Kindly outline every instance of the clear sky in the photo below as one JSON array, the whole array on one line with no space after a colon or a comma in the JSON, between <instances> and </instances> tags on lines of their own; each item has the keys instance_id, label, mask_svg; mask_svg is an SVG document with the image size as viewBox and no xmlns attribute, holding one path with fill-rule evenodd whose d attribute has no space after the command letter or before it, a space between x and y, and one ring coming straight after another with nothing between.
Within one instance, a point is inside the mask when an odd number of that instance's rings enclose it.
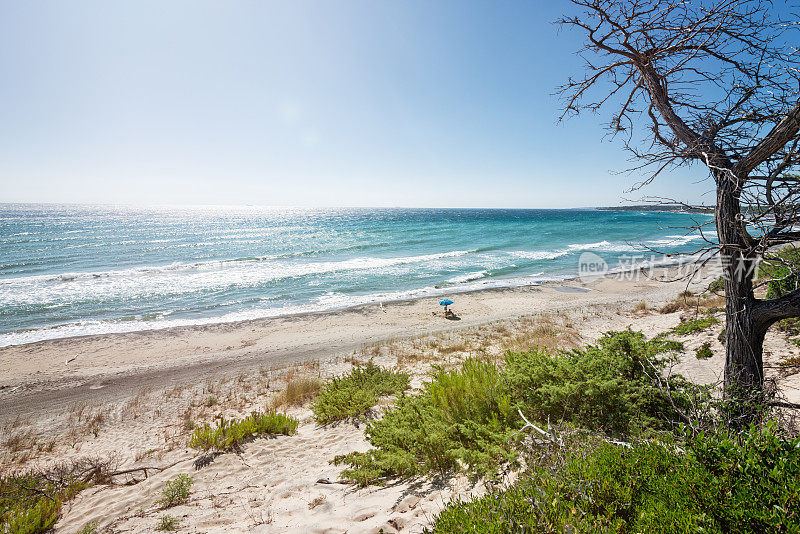
<instances>
[{"instance_id":1,"label":"clear sky","mask_svg":"<svg viewBox=\"0 0 800 534\"><path fill-rule=\"evenodd\" d=\"M616 142L603 141L602 116L588 115L557 125L558 100L552 95L557 85L582 68L575 53L581 37L552 25L568 4L561 1L488 2L398 1L237 2L233 1L28 2L0 0L0 202L41 202L282 205L303 206L569 207L613 204L647 194L711 202L711 185L700 167L665 176L643 192L624 194L637 177L609 173L627 167L627 156Z\"/></svg>"}]
</instances>

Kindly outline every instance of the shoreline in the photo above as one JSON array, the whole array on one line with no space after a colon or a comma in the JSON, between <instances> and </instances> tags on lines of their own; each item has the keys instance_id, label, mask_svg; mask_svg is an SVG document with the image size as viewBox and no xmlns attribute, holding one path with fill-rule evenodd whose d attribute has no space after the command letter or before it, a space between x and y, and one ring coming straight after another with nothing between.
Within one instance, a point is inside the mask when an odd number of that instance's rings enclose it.
<instances>
[{"instance_id":1,"label":"shoreline","mask_svg":"<svg viewBox=\"0 0 800 534\"><path fill-rule=\"evenodd\" d=\"M56 406L65 407L88 399L106 401L133 395L139 390L227 377L262 367L273 368L315 360L326 361L377 343L463 329L533 315L596 307L615 309L632 308L640 299L652 303L668 301L686 285L685 281L660 281L669 276L670 266L653 270L655 276L638 280L620 280L618 275L610 275L585 284L564 281L510 288L491 288L461 293L453 307L460 320L446 320L439 310L438 298L428 297L378 304L365 304L338 310L235 322L57 339L0 348L0 399L5 407L0 420L12 419L18 415L52 410ZM691 285L704 288L704 277Z\"/></svg>"},{"instance_id":2,"label":"shoreline","mask_svg":"<svg viewBox=\"0 0 800 534\"><path fill-rule=\"evenodd\" d=\"M306 309L312 305L300 305L293 307L299 311L282 311L286 309L261 310L264 315L240 319L225 319L226 315L216 317L200 318L195 322L157 326L158 320L150 324L146 321L132 322L137 325L133 329L52 337L18 343L0 344L0 355L3 349L66 340L74 340L114 335L120 335L184 329L209 328L227 325L242 325L246 323L339 312L373 306L399 304L448 295L469 295L474 293L534 287L548 287L553 285L574 282L580 285L580 276L576 274L554 276L532 279L540 275L508 279L506 284L503 280L496 280L497 285L485 280L482 287L455 286L445 287L434 286L433 290L416 296L371 300L367 302L317 309ZM610 277L639 272L662 270L697 262L696 254L682 255L667 256L653 263L644 262L627 267L609 269L605 276ZM9 332L0 336L46 331L45 327ZM424 292L428 287L397 292L402 293ZM52 326L54 330L71 324ZM126 323L120 322L108 323L119 325ZM180 321L180 318L163 322Z\"/></svg>"}]
</instances>

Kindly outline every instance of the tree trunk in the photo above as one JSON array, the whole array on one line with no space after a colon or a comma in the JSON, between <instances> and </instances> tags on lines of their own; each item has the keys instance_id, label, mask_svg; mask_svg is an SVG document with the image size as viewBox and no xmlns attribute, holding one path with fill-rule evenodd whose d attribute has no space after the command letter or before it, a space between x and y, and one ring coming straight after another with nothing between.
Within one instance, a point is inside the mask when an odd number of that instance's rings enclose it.
<instances>
[{"instance_id":1,"label":"tree trunk","mask_svg":"<svg viewBox=\"0 0 800 534\"><path fill-rule=\"evenodd\" d=\"M740 281L733 279L729 284L726 280L726 360L724 385L726 394L751 397L762 389L763 382L763 343L766 331L759 326L753 314L752 284L750 280Z\"/></svg>"},{"instance_id":2,"label":"tree trunk","mask_svg":"<svg viewBox=\"0 0 800 534\"><path fill-rule=\"evenodd\" d=\"M746 426L750 422L763 387L763 342L767 329L758 312L752 284L757 259L746 255L745 251L750 249L746 244L747 235L740 221L740 206L737 181L728 171L720 171L715 177L717 182L716 223L720 247L726 295L726 362L724 376L724 397L729 402L731 422L736 426Z\"/></svg>"}]
</instances>

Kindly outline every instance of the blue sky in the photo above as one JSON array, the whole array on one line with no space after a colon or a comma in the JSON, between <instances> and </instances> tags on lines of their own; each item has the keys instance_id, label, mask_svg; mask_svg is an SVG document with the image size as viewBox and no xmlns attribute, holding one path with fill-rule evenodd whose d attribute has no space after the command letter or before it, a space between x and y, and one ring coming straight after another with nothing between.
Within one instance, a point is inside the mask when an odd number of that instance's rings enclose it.
<instances>
[{"instance_id":1,"label":"blue sky","mask_svg":"<svg viewBox=\"0 0 800 534\"><path fill-rule=\"evenodd\" d=\"M648 194L711 202L709 181L701 167L666 175L643 192L624 194L638 177L609 173L627 167L627 156L616 142L603 141L602 116L586 115L557 126L558 100L552 95L557 85L582 68L576 52L581 36L561 31L552 24L568 3L539 1L517 2L328 1L308 2L24 2L0 1L0 202L41 202L288 205L297 206L528 207L537 208L606 205Z\"/></svg>"}]
</instances>

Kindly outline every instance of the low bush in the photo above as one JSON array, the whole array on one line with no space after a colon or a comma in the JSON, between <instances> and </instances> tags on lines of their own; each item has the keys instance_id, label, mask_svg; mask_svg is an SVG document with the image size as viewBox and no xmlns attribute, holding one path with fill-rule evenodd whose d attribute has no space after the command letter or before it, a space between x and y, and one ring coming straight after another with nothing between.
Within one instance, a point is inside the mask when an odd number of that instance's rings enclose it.
<instances>
[{"instance_id":1,"label":"low bush","mask_svg":"<svg viewBox=\"0 0 800 534\"><path fill-rule=\"evenodd\" d=\"M708 292L720 295L725 295L724 282L724 277L719 277L710 283L707 289Z\"/></svg>"},{"instance_id":2,"label":"low bush","mask_svg":"<svg viewBox=\"0 0 800 534\"><path fill-rule=\"evenodd\" d=\"M499 370L494 364L470 358L463 362L460 369L450 371L439 369L420 395L410 396L401 394L392 408L386 411L382 419L370 422L366 431L367 438L375 448L363 453L357 452L335 457L334 464L348 466L340 475L361 485L379 482L385 477L396 476L411 477L429 473L442 474L459 469L462 464L476 474L490 474L500 463L513 461L516 456L508 442L513 428L517 423Z\"/></svg>"},{"instance_id":3,"label":"low bush","mask_svg":"<svg viewBox=\"0 0 800 534\"><path fill-rule=\"evenodd\" d=\"M701 332L714 325L720 322L714 315L706 314L683 321L676 326L672 328L672 332L678 335L688 335Z\"/></svg>"},{"instance_id":4,"label":"low bush","mask_svg":"<svg viewBox=\"0 0 800 534\"><path fill-rule=\"evenodd\" d=\"M564 421L614 434L651 434L670 429L680 421L673 405L686 410L710 401L707 389L694 386L678 376L671 377L672 401L661 391L657 377L670 359L664 355L680 347L679 343L660 337L648 341L640 332L608 332L597 344L586 349L551 353L544 349L508 353L502 368L481 360L467 359L458 370L438 370L418 396L401 395L381 419L368 424L366 435L374 449L335 457L334 463L347 466L341 476L364 486L391 476L410 477L432 473L441 474L461 470L480 476L492 476L501 465L516 462L517 453L510 438L522 425L517 410L539 421Z\"/></svg>"},{"instance_id":5,"label":"low bush","mask_svg":"<svg viewBox=\"0 0 800 534\"><path fill-rule=\"evenodd\" d=\"M794 318L790 318L784 319L778 322L778 329L783 332L788 336L800 336L800 317L796 317Z\"/></svg>"},{"instance_id":6,"label":"low bush","mask_svg":"<svg viewBox=\"0 0 800 534\"><path fill-rule=\"evenodd\" d=\"M157 502L162 508L170 508L186 502L190 493L194 480L191 476L184 474L180 474L175 478L166 482L161 492L162 496Z\"/></svg>"},{"instance_id":7,"label":"low bush","mask_svg":"<svg viewBox=\"0 0 800 534\"><path fill-rule=\"evenodd\" d=\"M438 517L432 528L436 533L564 532L583 533L606 532L634 533L639 532L671 533L694 532L777 533L800 532L800 440L782 437L774 424L761 429L751 428L749 432L738 434L723 432L700 435L689 441L686 454L669 443L643 442L624 448L584 434L569 440L565 448L551 447L531 455L528 469L507 491L495 490L472 502L452 502Z\"/></svg>"},{"instance_id":8,"label":"low bush","mask_svg":"<svg viewBox=\"0 0 800 534\"><path fill-rule=\"evenodd\" d=\"M295 433L299 422L296 418L272 411L264 413L254 411L248 416L240 420L227 420L222 417L218 419L216 428L209 424L205 424L195 429L189 443L190 447L206 452L210 450L223 451L237 449L242 442L255 436L267 434L275 434L290 435Z\"/></svg>"},{"instance_id":9,"label":"low bush","mask_svg":"<svg viewBox=\"0 0 800 534\"><path fill-rule=\"evenodd\" d=\"M508 353L506 357L505 377L516 406L525 413L539 421L567 421L579 426L615 435L637 434L668 429L679 419L657 381L675 351L682 349L682 344L660 336L648 341L639 331L607 332L593 347L554 354L538 349L526 352ZM670 378L669 384L678 407L688 409L689 404L707 402L709 394L677 375Z\"/></svg>"},{"instance_id":10,"label":"low bush","mask_svg":"<svg viewBox=\"0 0 800 534\"><path fill-rule=\"evenodd\" d=\"M708 359L712 357L713 353L710 348L711 346L710 342L705 342L695 350L695 355L697 359Z\"/></svg>"},{"instance_id":11,"label":"low bush","mask_svg":"<svg viewBox=\"0 0 800 534\"><path fill-rule=\"evenodd\" d=\"M69 477L63 480L54 480L42 474L29 473L20 475L0 476L0 532L35 534L48 531L54 526L60 514L62 504L71 499L87 485L78 479Z\"/></svg>"},{"instance_id":12,"label":"low bush","mask_svg":"<svg viewBox=\"0 0 800 534\"><path fill-rule=\"evenodd\" d=\"M318 395L311 408L316 421L321 424L327 424L360 416L368 412L378 401L378 397L399 393L406 390L409 384L409 374L382 368L370 361L365 366L356 366L347 374L334 378L325 385Z\"/></svg>"},{"instance_id":13,"label":"low bush","mask_svg":"<svg viewBox=\"0 0 800 534\"><path fill-rule=\"evenodd\" d=\"M759 277L770 279L765 299L774 299L796 290L800 287L800 277L797 276L800 269L800 248L788 247L765 255L759 267Z\"/></svg>"}]
</instances>

